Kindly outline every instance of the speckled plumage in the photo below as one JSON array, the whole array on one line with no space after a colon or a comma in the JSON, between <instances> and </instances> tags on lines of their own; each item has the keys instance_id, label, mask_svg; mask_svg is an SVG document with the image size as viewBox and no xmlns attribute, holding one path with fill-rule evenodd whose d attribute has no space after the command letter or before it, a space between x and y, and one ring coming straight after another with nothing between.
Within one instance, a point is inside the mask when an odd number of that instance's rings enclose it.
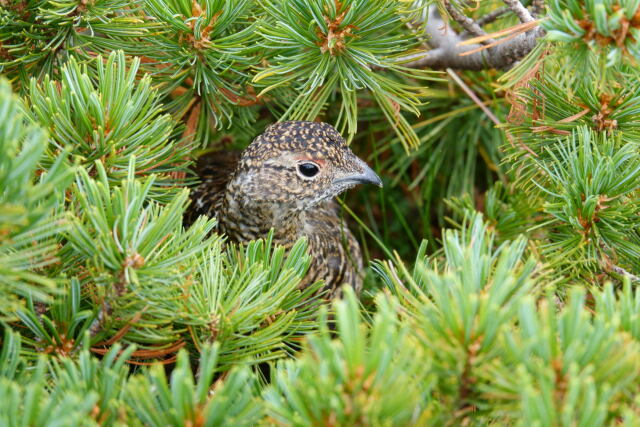
<instances>
[{"instance_id":1,"label":"speckled plumage","mask_svg":"<svg viewBox=\"0 0 640 427\"><path fill-rule=\"evenodd\" d=\"M290 121L271 125L240 154L235 152L220 152L207 155L198 160L198 172L203 182L193 193L192 215L205 215L218 217L220 231L226 233L233 241L244 242L265 236L273 227L275 243L289 247L304 235L308 240L312 263L303 285L322 279L332 293L346 282L357 290L361 288L362 257L358 242L340 218L333 198L350 187L365 182L381 185L381 181L366 164L352 153L339 133L327 123ZM314 177L306 177L300 169L303 163L316 165L319 170Z\"/></svg>"}]
</instances>

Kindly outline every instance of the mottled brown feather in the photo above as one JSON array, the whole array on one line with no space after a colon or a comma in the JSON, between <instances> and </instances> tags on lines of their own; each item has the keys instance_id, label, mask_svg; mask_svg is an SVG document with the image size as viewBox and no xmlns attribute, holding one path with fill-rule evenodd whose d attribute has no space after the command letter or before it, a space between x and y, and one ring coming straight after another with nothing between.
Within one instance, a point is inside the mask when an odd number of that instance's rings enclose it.
<instances>
[{"instance_id":1,"label":"mottled brown feather","mask_svg":"<svg viewBox=\"0 0 640 427\"><path fill-rule=\"evenodd\" d=\"M187 219L189 223L193 222L198 216L204 215L210 217L216 217L227 185L233 173L237 167L242 153L241 151L228 150L208 153L199 157L196 163L196 172L201 182L201 184L192 190L191 195L192 204L189 209Z\"/></svg>"}]
</instances>

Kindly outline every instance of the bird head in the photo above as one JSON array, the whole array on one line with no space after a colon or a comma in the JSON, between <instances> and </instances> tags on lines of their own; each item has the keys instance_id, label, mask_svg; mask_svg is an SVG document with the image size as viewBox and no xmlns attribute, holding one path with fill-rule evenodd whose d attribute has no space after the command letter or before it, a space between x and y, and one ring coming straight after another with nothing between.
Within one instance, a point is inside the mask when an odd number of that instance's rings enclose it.
<instances>
[{"instance_id":1,"label":"bird head","mask_svg":"<svg viewBox=\"0 0 640 427\"><path fill-rule=\"evenodd\" d=\"M232 191L239 191L247 198L260 203L272 203L296 209L303 210L329 199L358 184L369 183L382 186L382 181L374 171L351 151L342 137L332 126L326 123L301 121L288 121L271 125L247 147L243 153L234 177Z\"/></svg>"}]
</instances>

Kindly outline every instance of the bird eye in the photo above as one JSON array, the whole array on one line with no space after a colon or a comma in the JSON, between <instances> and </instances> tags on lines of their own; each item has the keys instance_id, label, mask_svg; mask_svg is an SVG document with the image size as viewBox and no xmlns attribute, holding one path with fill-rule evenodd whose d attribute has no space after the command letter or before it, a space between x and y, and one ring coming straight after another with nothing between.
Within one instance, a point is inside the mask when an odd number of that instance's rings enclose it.
<instances>
[{"instance_id":1,"label":"bird eye","mask_svg":"<svg viewBox=\"0 0 640 427\"><path fill-rule=\"evenodd\" d=\"M301 175L306 178L311 178L318 174L319 170L319 169L318 165L309 162L305 162L298 165L298 170Z\"/></svg>"}]
</instances>

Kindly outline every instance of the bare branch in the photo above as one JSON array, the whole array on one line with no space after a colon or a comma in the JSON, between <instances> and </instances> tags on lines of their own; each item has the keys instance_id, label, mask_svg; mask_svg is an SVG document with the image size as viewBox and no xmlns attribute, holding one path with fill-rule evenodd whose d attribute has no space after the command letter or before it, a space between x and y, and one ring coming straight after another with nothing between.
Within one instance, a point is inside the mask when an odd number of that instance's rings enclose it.
<instances>
[{"instance_id":1,"label":"bare branch","mask_svg":"<svg viewBox=\"0 0 640 427\"><path fill-rule=\"evenodd\" d=\"M460 12L451 4L449 0L443 0L444 7L452 18L457 22L468 32L475 36L482 36L487 35L482 29L472 18L468 17Z\"/></svg>"},{"instance_id":2,"label":"bare branch","mask_svg":"<svg viewBox=\"0 0 640 427\"><path fill-rule=\"evenodd\" d=\"M476 20L478 26L482 27L491 23L495 21L504 15L512 11L507 7L503 7L490 12ZM460 37L465 38L469 37L472 34L466 31L462 33L461 32Z\"/></svg>"},{"instance_id":3,"label":"bare branch","mask_svg":"<svg viewBox=\"0 0 640 427\"><path fill-rule=\"evenodd\" d=\"M483 26L493 22L510 11L510 9L506 7L501 7L503 8L496 9L492 11L481 17L476 21L478 25Z\"/></svg>"},{"instance_id":4,"label":"bare branch","mask_svg":"<svg viewBox=\"0 0 640 427\"><path fill-rule=\"evenodd\" d=\"M100 308L98 314L90 326L89 331L91 337L96 336L101 330L104 323L106 319L112 312L111 306L108 302L104 301Z\"/></svg>"},{"instance_id":5,"label":"bare branch","mask_svg":"<svg viewBox=\"0 0 640 427\"><path fill-rule=\"evenodd\" d=\"M640 277L637 276L627 271L621 267L615 265L611 265L610 268L613 272L624 277L626 277L635 282L640 282Z\"/></svg>"},{"instance_id":6,"label":"bare branch","mask_svg":"<svg viewBox=\"0 0 640 427\"><path fill-rule=\"evenodd\" d=\"M493 68L501 69L509 67L529 53L536 45L538 40L544 33L541 27L536 27L488 49L480 50L483 46L479 44L461 46L458 44L464 41L456 32L449 28L443 31L444 24L436 8L432 7L429 12L428 20L425 26L425 33L430 37L428 42L432 49L402 58L407 62L406 66L417 68L427 67L434 69L448 69L479 70ZM474 53L461 56L461 54L473 51Z\"/></svg>"},{"instance_id":7,"label":"bare branch","mask_svg":"<svg viewBox=\"0 0 640 427\"><path fill-rule=\"evenodd\" d=\"M534 21L534 19L530 12L527 10L519 0L503 0L506 5L518 16L519 20L523 23Z\"/></svg>"},{"instance_id":8,"label":"bare branch","mask_svg":"<svg viewBox=\"0 0 640 427\"><path fill-rule=\"evenodd\" d=\"M601 249L600 255L599 262L605 272L608 274L614 273L625 278L627 278L631 281L636 282L640 282L640 277L629 272L620 266L616 265L607 252L607 245L603 241L599 241L599 245ZM614 251L614 258L617 258Z\"/></svg>"}]
</instances>

